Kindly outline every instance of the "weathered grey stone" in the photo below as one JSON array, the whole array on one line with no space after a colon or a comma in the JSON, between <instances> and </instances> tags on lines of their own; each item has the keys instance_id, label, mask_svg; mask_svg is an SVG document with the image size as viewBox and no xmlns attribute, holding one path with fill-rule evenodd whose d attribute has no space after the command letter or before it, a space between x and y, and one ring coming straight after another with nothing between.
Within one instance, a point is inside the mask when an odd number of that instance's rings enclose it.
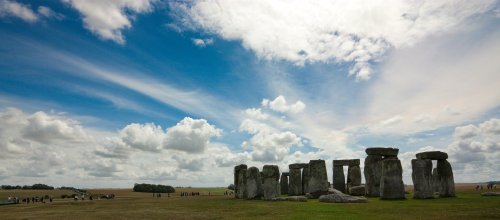
<instances>
[{"instance_id":1,"label":"weathered grey stone","mask_svg":"<svg viewBox=\"0 0 500 220\"><path fill-rule=\"evenodd\" d=\"M438 160L437 165L437 172L439 180L439 190L440 188L439 195L441 197L454 197L455 195L455 187L453 173L452 168L450 164L447 160Z\"/></svg>"},{"instance_id":2,"label":"weathered grey stone","mask_svg":"<svg viewBox=\"0 0 500 220\"><path fill-rule=\"evenodd\" d=\"M290 164L289 167L289 169L302 169L307 167L308 165L308 163L293 163L295 164Z\"/></svg>"},{"instance_id":3,"label":"weathered grey stone","mask_svg":"<svg viewBox=\"0 0 500 220\"><path fill-rule=\"evenodd\" d=\"M363 185L359 185L361 186L354 186L349 188L349 194L355 196L365 196L366 192L365 186Z\"/></svg>"},{"instance_id":4,"label":"weathered grey stone","mask_svg":"<svg viewBox=\"0 0 500 220\"><path fill-rule=\"evenodd\" d=\"M411 163L412 165L412 177L414 189L414 193L413 198L418 199L425 199L434 198L433 194L434 194L433 190L432 177L432 161L428 159L412 159Z\"/></svg>"},{"instance_id":5,"label":"weathered grey stone","mask_svg":"<svg viewBox=\"0 0 500 220\"><path fill-rule=\"evenodd\" d=\"M281 174L280 183L280 190L282 195L287 194L288 194L288 187L289 183L288 176L288 172L284 172Z\"/></svg>"},{"instance_id":6,"label":"weathered grey stone","mask_svg":"<svg viewBox=\"0 0 500 220\"><path fill-rule=\"evenodd\" d=\"M439 151L426 151L428 152L423 152L416 154L417 159L423 159L440 160L444 160L448 159L448 157L447 153Z\"/></svg>"},{"instance_id":7,"label":"weathered grey stone","mask_svg":"<svg viewBox=\"0 0 500 220\"><path fill-rule=\"evenodd\" d=\"M358 164L353 166L349 166L348 171L348 177L347 184L348 188L349 188L362 185L361 184L361 170Z\"/></svg>"},{"instance_id":8,"label":"weathered grey stone","mask_svg":"<svg viewBox=\"0 0 500 220\"><path fill-rule=\"evenodd\" d=\"M333 169L333 187L338 190L344 193L346 192L346 182L343 169L343 166L335 166L334 164Z\"/></svg>"},{"instance_id":9,"label":"weathered grey stone","mask_svg":"<svg viewBox=\"0 0 500 220\"><path fill-rule=\"evenodd\" d=\"M234 179L235 193L235 197L238 198L239 198L240 193L239 195L238 191L239 193L239 181L238 183L239 177L239 172L243 169L247 170L247 165L243 164L241 164L234 167Z\"/></svg>"},{"instance_id":10,"label":"weathered grey stone","mask_svg":"<svg viewBox=\"0 0 500 220\"><path fill-rule=\"evenodd\" d=\"M326 164L324 160L310 160L309 165L309 173L308 188L308 192L316 198L317 198L321 195L327 194L328 188L329 188L328 181L327 177Z\"/></svg>"},{"instance_id":11,"label":"weathered grey stone","mask_svg":"<svg viewBox=\"0 0 500 220\"><path fill-rule=\"evenodd\" d=\"M309 170L309 164L308 166L302 169L302 182L303 194L308 193L309 191L308 186L310 177Z\"/></svg>"},{"instance_id":12,"label":"weathered grey stone","mask_svg":"<svg viewBox=\"0 0 500 220\"><path fill-rule=\"evenodd\" d=\"M264 179L263 188L263 195L265 200L269 200L276 197L280 195L279 186L279 178L280 174L278 166L274 165L264 165L262 173L262 178Z\"/></svg>"},{"instance_id":13,"label":"weathered grey stone","mask_svg":"<svg viewBox=\"0 0 500 220\"><path fill-rule=\"evenodd\" d=\"M290 168L289 173L289 181L288 194L291 195L302 195L303 193L302 182L301 169L299 168L295 168L297 169Z\"/></svg>"},{"instance_id":14,"label":"weathered grey stone","mask_svg":"<svg viewBox=\"0 0 500 220\"><path fill-rule=\"evenodd\" d=\"M238 173L239 173L238 179L238 183L237 198L245 199L247 198L246 183L246 169L240 169Z\"/></svg>"},{"instance_id":15,"label":"weathered grey stone","mask_svg":"<svg viewBox=\"0 0 500 220\"><path fill-rule=\"evenodd\" d=\"M329 194L327 195L323 195L319 197L319 202L334 203L367 203L368 201L365 197L361 197L348 195L342 194Z\"/></svg>"},{"instance_id":16,"label":"weathered grey stone","mask_svg":"<svg viewBox=\"0 0 500 220\"><path fill-rule=\"evenodd\" d=\"M382 161L383 157L379 155L368 155L365 160L364 173L366 184L365 183L366 194L367 196L378 197L380 196L380 187L381 169L381 165L380 161Z\"/></svg>"},{"instance_id":17,"label":"weathered grey stone","mask_svg":"<svg viewBox=\"0 0 500 220\"><path fill-rule=\"evenodd\" d=\"M483 192L485 193L481 193L481 196L500 196L500 192Z\"/></svg>"},{"instance_id":18,"label":"weathered grey stone","mask_svg":"<svg viewBox=\"0 0 500 220\"><path fill-rule=\"evenodd\" d=\"M438 192L440 191L439 184L440 186L439 180L439 176L437 172L437 168L433 168L432 175L432 180L433 192Z\"/></svg>"},{"instance_id":19,"label":"weathered grey stone","mask_svg":"<svg viewBox=\"0 0 500 220\"><path fill-rule=\"evenodd\" d=\"M402 179L402 168L400 160L396 158L386 159L382 160L382 174L380 182L380 199L405 199L405 194L404 185Z\"/></svg>"},{"instance_id":20,"label":"weathered grey stone","mask_svg":"<svg viewBox=\"0 0 500 220\"><path fill-rule=\"evenodd\" d=\"M282 175L287 176L289 176L289 172L282 172Z\"/></svg>"},{"instance_id":21,"label":"weathered grey stone","mask_svg":"<svg viewBox=\"0 0 500 220\"><path fill-rule=\"evenodd\" d=\"M247 169L246 174L246 185L247 199L257 199L261 197L262 195L262 182L260 174L259 169L255 167L251 167Z\"/></svg>"},{"instance_id":22,"label":"weathered grey stone","mask_svg":"<svg viewBox=\"0 0 500 220\"><path fill-rule=\"evenodd\" d=\"M328 194L344 194L344 193L334 188L329 188L328 191L327 195Z\"/></svg>"},{"instance_id":23,"label":"weathered grey stone","mask_svg":"<svg viewBox=\"0 0 500 220\"><path fill-rule=\"evenodd\" d=\"M358 159L346 159L344 160L333 160L333 165L336 166L338 165L347 166L360 165L360 160Z\"/></svg>"},{"instance_id":24,"label":"weathered grey stone","mask_svg":"<svg viewBox=\"0 0 500 220\"><path fill-rule=\"evenodd\" d=\"M389 156L397 156L399 151L399 149L397 148L368 148L364 151L368 154L366 155L372 155Z\"/></svg>"}]
</instances>

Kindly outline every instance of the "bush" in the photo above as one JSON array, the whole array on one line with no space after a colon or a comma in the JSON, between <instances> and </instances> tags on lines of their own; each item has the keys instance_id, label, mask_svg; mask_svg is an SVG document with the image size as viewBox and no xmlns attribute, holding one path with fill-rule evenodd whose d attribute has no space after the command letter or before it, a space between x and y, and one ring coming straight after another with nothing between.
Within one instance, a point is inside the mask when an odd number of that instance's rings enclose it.
<instances>
[{"instance_id":1,"label":"bush","mask_svg":"<svg viewBox=\"0 0 500 220\"><path fill-rule=\"evenodd\" d=\"M175 191L175 189L171 186L163 185L145 184L147 183L137 184L137 182L134 186L133 191L138 192L142 192L161 193L174 193Z\"/></svg>"},{"instance_id":2,"label":"bush","mask_svg":"<svg viewBox=\"0 0 500 220\"><path fill-rule=\"evenodd\" d=\"M235 190L235 188L234 184L230 184L227 188L227 189L234 190Z\"/></svg>"}]
</instances>

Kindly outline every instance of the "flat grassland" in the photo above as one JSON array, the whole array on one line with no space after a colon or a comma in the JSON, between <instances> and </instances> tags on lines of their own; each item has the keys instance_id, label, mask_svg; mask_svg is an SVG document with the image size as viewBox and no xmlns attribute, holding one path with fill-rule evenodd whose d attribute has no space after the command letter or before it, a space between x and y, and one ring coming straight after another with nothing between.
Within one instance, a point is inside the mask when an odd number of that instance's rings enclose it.
<instances>
[{"instance_id":1,"label":"flat grassland","mask_svg":"<svg viewBox=\"0 0 500 220\"><path fill-rule=\"evenodd\" d=\"M221 188L177 188L175 194L162 194L162 198L154 198L152 193L136 193L129 189L104 189L88 190L92 193L109 194L116 194L116 200L93 200L75 201L71 199L60 199L60 194L72 194L71 192L58 190L46 191L0 190L0 196L2 200L10 195L36 196L49 195L57 196L53 203L46 203L6 205L0 206L0 219L160 219L300 219L456 219L500 219L500 197L486 197L480 196L480 192L474 190L472 185L463 185L457 184L457 198L439 198L427 200L412 200L412 194L408 194L406 200L384 201L377 198L370 198L368 203L356 204L320 203L316 200L311 199L306 202L277 202L234 199L232 196L224 196L225 189ZM180 197L180 192L193 192L201 192L202 195L197 197Z\"/></svg>"}]
</instances>

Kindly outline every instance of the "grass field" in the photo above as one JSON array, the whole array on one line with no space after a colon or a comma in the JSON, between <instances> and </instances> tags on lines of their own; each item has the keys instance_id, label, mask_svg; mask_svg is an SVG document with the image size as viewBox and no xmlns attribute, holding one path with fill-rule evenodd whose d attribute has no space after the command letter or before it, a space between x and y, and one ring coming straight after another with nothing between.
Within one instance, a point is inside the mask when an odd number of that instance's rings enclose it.
<instances>
[{"instance_id":1,"label":"grass field","mask_svg":"<svg viewBox=\"0 0 500 220\"><path fill-rule=\"evenodd\" d=\"M500 197L483 197L469 185L457 185L457 198L439 198L428 200L414 200L409 193L406 200L390 201L382 201L377 198L369 198L369 202L364 204L338 204L320 203L316 200L310 200L306 202L284 202L252 201L235 199L229 196L224 196L225 188L180 188L168 198L166 193L160 198L153 198L152 193L136 193L129 189L108 189L88 190L93 193L108 194L113 193L117 196L115 200L74 201L70 199L59 199L60 195L55 194L72 194L65 191L54 190L52 195L58 198L53 203L21 204L0 206L0 219L461 219L500 219ZM4 198L17 192L28 193L35 193L41 191L10 191L0 190L0 198ZM179 192L200 192L203 196L195 197L180 197ZM44 195L49 192L44 191L33 195ZM212 196L207 196L209 191Z\"/></svg>"}]
</instances>

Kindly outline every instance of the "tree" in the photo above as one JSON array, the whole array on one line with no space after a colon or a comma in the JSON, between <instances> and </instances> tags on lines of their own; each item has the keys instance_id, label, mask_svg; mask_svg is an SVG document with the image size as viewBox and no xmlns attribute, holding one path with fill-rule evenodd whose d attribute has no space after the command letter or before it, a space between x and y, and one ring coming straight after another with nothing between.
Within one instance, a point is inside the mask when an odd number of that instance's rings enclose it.
<instances>
[{"instance_id":1,"label":"tree","mask_svg":"<svg viewBox=\"0 0 500 220\"><path fill-rule=\"evenodd\" d=\"M234 190L235 190L235 185L234 184L230 184L227 188L227 189Z\"/></svg>"}]
</instances>

